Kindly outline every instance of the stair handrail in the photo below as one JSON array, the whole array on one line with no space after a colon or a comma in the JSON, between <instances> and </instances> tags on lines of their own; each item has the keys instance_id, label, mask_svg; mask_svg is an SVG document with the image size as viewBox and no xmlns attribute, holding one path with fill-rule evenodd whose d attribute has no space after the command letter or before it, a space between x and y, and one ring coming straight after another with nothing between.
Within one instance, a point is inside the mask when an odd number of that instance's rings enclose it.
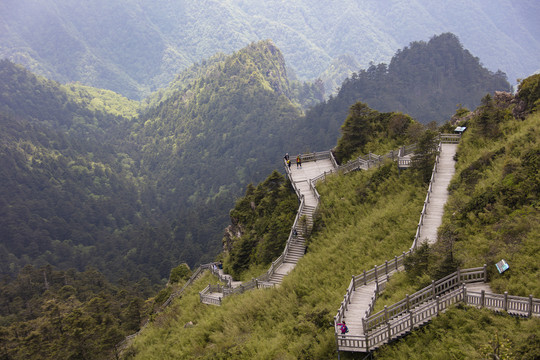
<instances>
[{"instance_id":1,"label":"stair handrail","mask_svg":"<svg viewBox=\"0 0 540 360\"><path fill-rule=\"evenodd\" d=\"M440 294L416 307L402 313L400 317L395 317L382 323L376 328L366 332L362 335L342 335L335 331L335 338L337 347L353 348L359 351L369 352L427 322L444 311L457 302L462 302L468 305L483 307L496 311L505 311L511 314L529 317L540 316L540 299L535 298L531 295L528 297L510 296L507 291L503 294L488 293L483 290L479 292L467 290L465 281L444 293ZM484 268L463 269L464 274L468 270L483 269ZM471 282L470 279L463 279Z\"/></svg>"},{"instance_id":2,"label":"stair handrail","mask_svg":"<svg viewBox=\"0 0 540 360\"><path fill-rule=\"evenodd\" d=\"M165 302L161 305L160 310L161 311L167 307L174 299L182 294L188 286L192 284L195 280L204 270L211 269L219 264L219 262L210 262L212 263L203 264L198 267L192 274L183 286L178 290L172 293Z\"/></svg>"},{"instance_id":3,"label":"stair handrail","mask_svg":"<svg viewBox=\"0 0 540 360\"><path fill-rule=\"evenodd\" d=\"M437 172L437 167L440 160L440 154L443 139L450 139L451 143L459 142L460 137L452 136L445 137L443 134L439 134L437 153L426 197L424 203L416 233L411 247L407 252L403 252L399 257L396 256L394 260L395 264L395 271L404 266L405 257L415 250L421 234L421 229L430 199L433 184L435 181L435 175ZM380 285L383 285L388 279L388 260L385 263L385 277L381 277L377 266L370 270L364 272L356 277L357 281L363 281L363 286L371 282L375 281L377 285L376 298ZM415 143L410 145L401 147L398 152L398 164L400 157L405 156L413 152L417 148ZM346 310L346 303L342 302L334 319L336 324L343 318ZM350 293L348 291L351 286L362 285L361 283L355 283L355 277L354 275L345 296ZM372 297L372 303L365 315L369 316L370 311L373 307L375 299ZM394 159L395 153L392 151L385 156L386 157ZM354 168L345 164L349 168L340 172L345 173L354 170ZM368 154L368 168L371 163L371 154ZM356 161L361 160L366 161L365 157L359 157ZM381 156L377 160L381 162ZM337 326L335 329L337 337Z\"/></svg>"},{"instance_id":4,"label":"stair handrail","mask_svg":"<svg viewBox=\"0 0 540 360\"><path fill-rule=\"evenodd\" d=\"M420 219L417 228L413 241L413 243L410 249L415 250L421 237L422 228L425 216L427 214L428 206L430 201L433 185L436 180L436 175L438 172L438 165L440 161L440 155L442 147L442 143L440 141L437 148L437 153L434 164L426 196L422 210L420 215Z\"/></svg>"},{"instance_id":5,"label":"stair handrail","mask_svg":"<svg viewBox=\"0 0 540 360\"><path fill-rule=\"evenodd\" d=\"M458 270L440 279L432 281L430 285L399 301L374 314L370 315L364 319L364 332L369 331L386 322L407 312L416 307L420 306L427 301L433 300L437 296L441 295L458 287L465 283L476 282L487 282L487 272L486 265L481 267Z\"/></svg>"},{"instance_id":6,"label":"stair handrail","mask_svg":"<svg viewBox=\"0 0 540 360\"><path fill-rule=\"evenodd\" d=\"M202 264L194 271L190 277L182 287L171 294L168 298L154 313L161 313L165 308L169 306L172 301L183 294L187 287L191 285L204 270L211 268L211 266L219 263L215 262L210 262L212 263ZM115 350L120 353L127 345L129 341L135 338L149 323L149 319L146 319L140 327L138 331L132 334L128 335L121 341L115 345Z\"/></svg>"}]
</instances>

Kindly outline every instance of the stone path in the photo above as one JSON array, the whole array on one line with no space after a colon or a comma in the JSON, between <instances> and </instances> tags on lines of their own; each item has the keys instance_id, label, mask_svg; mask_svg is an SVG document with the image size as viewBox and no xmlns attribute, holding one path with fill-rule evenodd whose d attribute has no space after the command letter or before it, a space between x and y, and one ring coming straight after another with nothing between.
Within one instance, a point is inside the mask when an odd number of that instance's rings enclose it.
<instances>
[{"instance_id":1,"label":"stone path","mask_svg":"<svg viewBox=\"0 0 540 360\"><path fill-rule=\"evenodd\" d=\"M430 196L430 201L421 231L420 238L420 243L426 242L431 245L437 241L437 231L442 222L442 218L444 211L444 207L448 198L449 194L447 189L450 182L455 173L455 163L454 159L457 149L458 144L442 144L440 155L440 159L437 170L435 181L432 185L432 192Z\"/></svg>"},{"instance_id":2,"label":"stone path","mask_svg":"<svg viewBox=\"0 0 540 360\"><path fill-rule=\"evenodd\" d=\"M427 215L425 216L420 238L422 242L427 242L432 245L437 239L437 229L441 225L444 206L448 197L448 192L447 188L455 172L455 163L454 158L457 148L457 144L442 144L439 162L435 181L432 185L432 192L430 198L430 202L428 206ZM364 318L372 298L375 294L375 282L358 288L352 293L351 302L343 315L348 326L350 335L363 335L362 318Z\"/></svg>"}]
</instances>

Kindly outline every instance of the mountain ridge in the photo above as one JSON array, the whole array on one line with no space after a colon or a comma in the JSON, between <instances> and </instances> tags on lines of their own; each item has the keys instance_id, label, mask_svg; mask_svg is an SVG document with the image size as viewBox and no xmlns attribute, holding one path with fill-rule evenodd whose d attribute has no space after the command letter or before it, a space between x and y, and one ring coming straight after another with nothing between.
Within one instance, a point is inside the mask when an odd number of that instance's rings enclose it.
<instances>
[{"instance_id":1,"label":"mountain ridge","mask_svg":"<svg viewBox=\"0 0 540 360\"><path fill-rule=\"evenodd\" d=\"M415 40L425 39L435 33L452 32L459 36L465 46L483 59L486 67L493 71L500 69L508 74L512 83L538 70L535 60L540 55L540 43L534 15L540 13L539 5L533 1L501 2L496 6L487 0L471 3L464 1L436 4L426 0L406 1L396 0L382 7L378 2L346 0L336 5L316 4L303 0L294 4L273 1L257 4L239 0L207 0L203 6L186 1L157 5L146 0L138 2L123 0L111 4L105 1L77 4L62 0L46 3L6 0L0 6L0 56L25 65L32 71L62 82L79 81L87 85L113 90L133 99L141 99L170 82L179 71L218 52L230 54L252 42L270 38L280 47L288 64L301 79L316 79L327 69L333 60L344 54L352 54L363 68L371 63L388 62L396 50ZM348 75L344 69L336 78Z\"/></svg>"}]
</instances>

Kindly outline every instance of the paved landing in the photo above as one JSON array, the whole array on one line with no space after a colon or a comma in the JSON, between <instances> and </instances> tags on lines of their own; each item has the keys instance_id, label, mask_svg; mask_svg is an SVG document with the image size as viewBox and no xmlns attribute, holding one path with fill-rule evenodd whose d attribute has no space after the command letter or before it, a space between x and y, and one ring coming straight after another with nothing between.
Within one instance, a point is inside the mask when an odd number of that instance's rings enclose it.
<instances>
[{"instance_id":1,"label":"paved landing","mask_svg":"<svg viewBox=\"0 0 540 360\"><path fill-rule=\"evenodd\" d=\"M477 292L481 292L483 290L487 293L493 293L488 283L478 282L474 283L470 283L466 284L466 287L467 291Z\"/></svg>"},{"instance_id":2,"label":"paved landing","mask_svg":"<svg viewBox=\"0 0 540 360\"><path fill-rule=\"evenodd\" d=\"M301 167L296 168L296 164L291 165L290 169L291 171L291 181L295 183L296 186L304 196L306 205L311 206L317 206L317 200L313 194L309 186L309 181L322 174L332 172L334 168L332 161L329 159L325 159L321 160L304 162Z\"/></svg>"},{"instance_id":3,"label":"paved landing","mask_svg":"<svg viewBox=\"0 0 540 360\"><path fill-rule=\"evenodd\" d=\"M352 294L350 303L344 314L344 319L349 329L349 335L364 335L362 320L365 316L366 311L369 309L369 305L372 297L375 294L376 286L375 282L357 288Z\"/></svg>"}]
</instances>

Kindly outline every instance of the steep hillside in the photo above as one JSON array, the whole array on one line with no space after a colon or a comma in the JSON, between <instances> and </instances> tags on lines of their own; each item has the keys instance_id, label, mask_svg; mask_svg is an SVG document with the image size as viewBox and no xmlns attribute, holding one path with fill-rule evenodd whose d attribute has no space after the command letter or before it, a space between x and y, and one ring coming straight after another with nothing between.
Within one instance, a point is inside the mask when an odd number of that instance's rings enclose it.
<instances>
[{"instance_id":1,"label":"steep hillside","mask_svg":"<svg viewBox=\"0 0 540 360\"><path fill-rule=\"evenodd\" d=\"M225 298L220 308L200 304L198 293L210 280L206 276L141 334L124 354L125 358L155 359L164 357L209 358L335 358L335 344L332 317L339 306L350 277L394 257L411 246L426 189L418 173L413 168L399 174L395 164L389 163L376 169L328 178L318 189L321 195L321 207L318 221L309 242L309 250L279 288L253 291ZM538 171L539 113L531 113L523 120L512 116L512 109L519 107L520 98L508 102L486 96L473 117L463 124L468 128L458 151L458 173L451 186L451 196L438 242L425 258L414 258L411 270L395 277L379 302L390 303L429 282L432 275L454 266L477 266L479 262L488 264L491 283L495 290L539 297L537 259L539 255ZM460 358L483 358L499 354L531 359L538 356L539 319L518 319L484 310L458 306L420 330L375 352L373 357L382 359L409 358L447 358L448 353ZM492 265L501 258L511 259L511 270L499 275ZM538 83L537 79L528 83L526 93L530 93ZM525 108L538 99L527 97ZM352 354L340 354L346 358L357 358Z\"/></svg>"},{"instance_id":2,"label":"steep hillside","mask_svg":"<svg viewBox=\"0 0 540 360\"><path fill-rule=\"evenodd\" d=\"M158 206L172 217L183 220L175 223L172 236L179 241L186 241L208 254L218 254L222 230L227 224L227 212L248 183L257 183L279 165L280 155L287 144L293 141L295 125L301 113L288 80L282 55L270 41L253 44L220 61L211 61L202 69L198 69L201 75L193 78L182 75L140 119L138 127L133 129L131 136L142 149L141 171L155 178ZM190 263L198 260L195 254L184 253Z\"/></svg>"},{"instance_id":3,"label":"steep hillside","mask_svg":"<svg viewBox=\"0 0 540 360\"><path fill-rule=\"evenodd\" d=\"M413 236L424 196L425 186L410 173L399 178L395 164L389 164L371 173L358 172L348 176L332 178L319 188L322 202L321 215L316 232L309 241L308 252L299 262L293 272L284 279L281 287L262 291L251 291L243 295L224 298L221 308L200 304L198 292L213 280L205 278L196 284L193 289L177 302L160 318L137 337L133 346L127 353L127 358L153 359L171 357L190 358L199 357L204 359L219 358L313 358L322 359L335 357L332 319L343 298L343 292L350 280L350 276L393 256L409 246ZM194 327L183 327L189 321L194 323Z\"/></svg>"},{"instance_id":4,"label":"steep hillside","mask_svg":"<svg viewBox=\"0 0 540 360\"><path fill-rule=\"evenodd\" d=\"M537 71L540 51L539 31L537 19L540 9L536 1L500 1L495 5L489 0L470 2L464 0L440 3L426 0L407 1L397 0L384 4L370 0L344 0L337 3L302 1L288 2L278 1L252 2L241 0L170 1L157 3L149 0L134 1L130 0L80 2L61 0L43 2L27 0L5 0L0 3L0 57L22 64L34 72L62 82L79 81L87 85L113 90L134 99L141 99L170 82L177 73L194 63L220 52L229 54L255 41L271 39L281 48L289 65L301 79L314 79L331 66L333 60L345 54L352 55L361 67L367 68L371 63L388 62L396 50L415 40L426 40L434 34L451 31L460 37L466 47L482 58L486 67L493 71L500 69L507 73L512 83ZM333 68L335 84L348 74L348 67L341 70Z\"/></svg>"},{"instance_id":5,"label":"steep hillside","mask_svg":"<svg viewBox=\"0 0 540 360\"><path fill-rule=\"evenodd\" d=\"M510 87L503 73L492 73L481 65L479 59L472 56L453 34L442 34L433 38L428 42L413 42L403 49L396 52L389 65L383 64L373 65L366 70L360 70L344 81L337 95L334 96L310 109L303 120L303 126L311 131L310 136L317 136L323 140L323 134L334 134L335 139L339 137L341 127L350 107L359 101L380 112L400 111L411 116L418 121L425 124L434 121L441 124L447 121L456 110L457 106L472 108L478 106L484 94L499 90L508 91ZM319 145L328 148L335 146L335 140Z\"/></svg>"},{"instance_id":6,"label":"steep hillside","mask_svg":"<svg viewBox=\"0 0 540 360\"><path fill-rule=\"evenodd\" d=\"M219 252L222 230L227 224L227 213L242 189L250 182L256 183L277 166L285 144L292 142L294 123L301 113L296 86L290 86L281 52L269 41L251 45L231 56L219 56L180 75L170 88L142 105L109 92L73 84L65 86L36 76L6 60L1 63L0 115L2 120L2 160L4 172L2 192L2 258L6 259L5 273L13 275L26 264L42 265L47 263L64 268L75 267L80 270L92 264L115 280L125 276L135 280L146 276L154 283L166 278L178 261L187 261L190 265L210 260ZM316 90L308 85L304 94L315 96Z\"/></svg>"}]
</instances>

